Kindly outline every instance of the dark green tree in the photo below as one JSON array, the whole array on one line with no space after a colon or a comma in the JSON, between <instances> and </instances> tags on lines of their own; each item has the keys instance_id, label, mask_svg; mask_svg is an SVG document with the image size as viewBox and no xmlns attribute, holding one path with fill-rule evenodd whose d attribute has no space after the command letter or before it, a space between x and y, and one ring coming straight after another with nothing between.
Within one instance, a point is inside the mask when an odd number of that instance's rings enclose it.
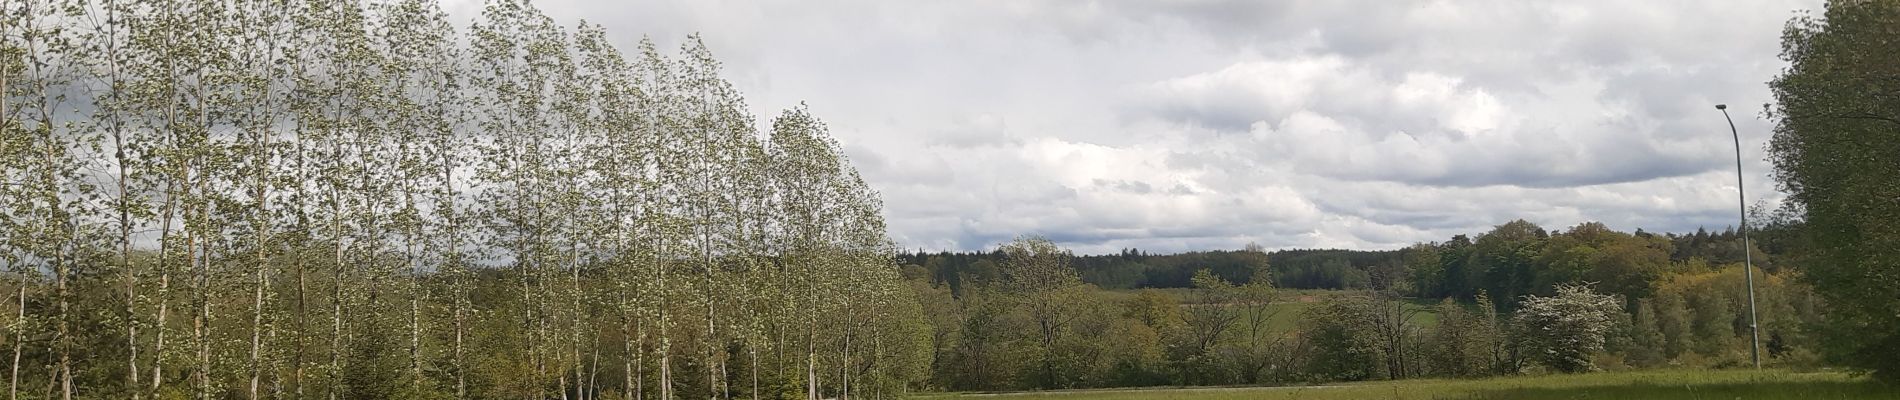
<instances>
[{"instance_id":1,"label":"dark green tree","mask_svg":"<svg viewBox=\"0 0 1900 400\"><path fill-rule=\"evenodd\" d=\"M1365 319L1362 313L1369 307L1370 298L1357 296L1343 298L1306 310L1300 321L1300 329L1307 344L1313 352L1306 362L1304 372L1307 379L1325 381L1353 381L1373 378L1380 365L1376 339L1371 331L1360 322Z\"/></svg>"},{"instance_id":2,"label":"dark green tree","mask_svg":"<svg viewBox=\"0 0 1900 400\"><path fill-rule=\"evenodd\" d=\"M1881 380L1900 383L1900 379L1900 327L1900 257L1900 205L1900 84L1900 13L1900 1L1830 1L1820 19L1806 14L1791 20L1784 31L1782 57L1791 64L1770 83L1778 102L1767 110L1777 124L1769 151L1781 189L1789 194L1790 207L1805 211L1806 228L1816 247L1806 275L1832 307L1825 322L1825 348L1841 363L1873 372Z\"/></svg>"},{"instance_id":3,"label":"dark green tree","mask_svg":"<svg viewBox=\"0 0 1900 400\"><path fill-rule=\"evenodd\" d=\"M1664 360L1663 348L1665 341L1655 314L1655 306L1645 303L1638 307L1633 317L1633 322L1630 329L1631 342L1626 357L1626 362L1632 366L1645 367L1660 365Z\"/></svg>"}]
</instances>

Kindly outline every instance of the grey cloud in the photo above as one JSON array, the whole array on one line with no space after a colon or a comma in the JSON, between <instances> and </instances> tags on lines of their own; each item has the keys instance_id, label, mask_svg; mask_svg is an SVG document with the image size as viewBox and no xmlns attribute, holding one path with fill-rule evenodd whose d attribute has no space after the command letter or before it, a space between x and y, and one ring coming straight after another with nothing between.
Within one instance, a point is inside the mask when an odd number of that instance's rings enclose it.
<instances>
[{"instance_id":1,"label":"grey cloud","mask_svg":"<svg viewBox=\"0 0 1900 400\"><path fill-rule=\"evenodd\" d=\"M1776 39L1791 9L1818 7L1818 0L1770 0L1663 2L1641 0L1394 3L1365 0L1105 2L663 1L544 0L536 3L559 21L601 23L624 50L645 34L670 50L690 33L701 32L757 115L769 117L804 100L827 123L868 181L883 193L891 234L903 247L976 251L1024 233L1045 234L1082 253L1104 253L1128 246L1159 251L1236 248L1250 241L1273 247L1388 248L1480 231L1520 216L1554 229L1593 219L1620 229L1675 231L1724 227L1735 211L1727 127L1706 103L1759 104L1772 98L1762 84L1780 69ZM1738 112L1752 200L1777 199L1760 152L1769 124ZM479 2L462 0L448 7L457 18L472 18Z\"/></svg>"},{"instance_id":2,"label":"grey cloud","mask_svg":"<svg viewBox=\"0 0 1900 400\"><path fill-rule=\"evenodd\" d=\"M1263 158L1291 159L1301 171L1338 178L1458 186L1513 185L1533 187L1557 187L1638 181L1700 172L1721 166L1713 149L1720 139L1707 134L1721 127L1706 113L1683 115L1698 96L1684 95L1689 90L1624 89L1620 86L1651 87L1652 75L1630 74L1602 78L1603 94L1494 91L1464 82L1460 77L1429 73L1409 73L1401 77L1382 76L1369 67L1329 55L1237 64L1214 72L1170 79L1151 85L1156 94L1143 99L1155 118L1218 131L1251 130ZM1577 102L1577 108L1541 110L1518 104ZM1622 115L1602 115L1603 110L1620 107ZM1684 131L1701 131L1703 136L1683 135ZM1631 92L1645 100L1628 101Z\"/></svg>"}]
</instances>

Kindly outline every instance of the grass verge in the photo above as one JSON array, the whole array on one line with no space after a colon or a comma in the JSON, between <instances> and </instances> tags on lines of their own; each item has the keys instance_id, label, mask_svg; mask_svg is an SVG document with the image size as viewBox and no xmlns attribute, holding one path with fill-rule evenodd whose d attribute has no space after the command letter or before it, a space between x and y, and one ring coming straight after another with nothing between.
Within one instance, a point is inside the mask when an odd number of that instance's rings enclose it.
<instances>
[{"instance_id":1,"label":"grass verge","mask_svg":"<svg viewBox=\"0 0 1900 400\"><path fill-rule=\"evenodd\" d=\"M1900 399L1900 387L1889 386L1839 372L1799 372L1771 369L1767 370L1660 370L1458 380L1438 379L1393 381L1298 387L1242 387L1119 389L986 394L939 394L918 396L924 398L1078 399L1120 400L1149 399L1220 400L1257 399L1400 399L1404 400L1451 399L1712 399L1789 399L1812 400L1845 399Z\"/></svg>"}]
</instances>

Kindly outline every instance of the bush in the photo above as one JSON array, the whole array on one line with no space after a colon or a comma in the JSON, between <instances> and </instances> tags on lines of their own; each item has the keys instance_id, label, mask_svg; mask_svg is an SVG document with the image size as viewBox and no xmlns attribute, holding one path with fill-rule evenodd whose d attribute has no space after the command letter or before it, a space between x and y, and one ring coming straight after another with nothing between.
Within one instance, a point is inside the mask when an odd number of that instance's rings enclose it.
<instances>
[{"instance_id":1,"label":"bush","mask_svg":"<svg viewBox=\"0 0 1900 400\"><path fill-rule=\"evenodd\" d=\"M1597 294L1584 285L1559 285L1557 295L1551 297L1527 296L1514 318L1529 358L1550 369L1565 372L1583 372L1595 369L1591 356L1604 347L1606 337L1613 325L1615 315L1620 312L1621 301L1612 296Z\"/></svg>"}]
</instances>

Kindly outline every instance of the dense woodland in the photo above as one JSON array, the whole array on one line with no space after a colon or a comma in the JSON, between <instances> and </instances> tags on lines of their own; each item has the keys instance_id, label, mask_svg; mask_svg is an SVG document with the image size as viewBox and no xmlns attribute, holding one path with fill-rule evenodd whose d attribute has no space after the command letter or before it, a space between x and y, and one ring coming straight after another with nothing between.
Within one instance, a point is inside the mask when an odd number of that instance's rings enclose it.
<instances>
[{"instance_id":1,"label":"dense woodland","mask_svg":"<svg viewBox=\"0 0 1900 400\"><path fill-rule=\"evenodd\" d=\"M903 253L887 238L878 194L859 177L821 121L800 105L760 125L696 36L672 53L649 41L617 50L599 25L559 25L522 0L491 0L474 21L450 21L432 0L0 0L0 215L0 352L7 398L402 399L890 398L921 390L997 390L1169 385L1280 384L1423 377L1463 377L1661 367L1745 367L1752 353L1744 260L1753 260L1763 364L1801 368L1845 365L1890 381L1900 374L1900 224L1900 109L1892 73L1900 58L1900 2L1832 1L1823 16L1798 16L1783 35L1788 69L1770 84L1780 102L1766 111L1779 125L1769 151L1787 201L1748 227L1684 233L1619 232L1596 222L1548 229L1520 219L1442 241L1386 251L1241 249L1160 255L1137 250L1080 256L1030 235L975 253Z\"/></svg>"}]
</instances>

